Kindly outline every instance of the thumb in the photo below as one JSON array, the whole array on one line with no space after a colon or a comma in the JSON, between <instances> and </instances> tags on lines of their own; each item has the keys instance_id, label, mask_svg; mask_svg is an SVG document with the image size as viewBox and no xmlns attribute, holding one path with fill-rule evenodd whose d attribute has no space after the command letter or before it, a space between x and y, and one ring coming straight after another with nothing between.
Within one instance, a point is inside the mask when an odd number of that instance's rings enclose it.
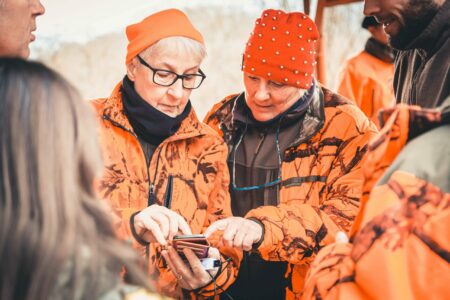
<instances>
[{"instance_id":1,"label":"thumb","mask_svg":"<svg viewBox=\"0 0 450 300\"><path fill-rule=\"evenodd\" d=\"M219 230L225 230L228 224L228 219L223 219L215 222L208 227L204 233L205 237L207 238L216 231Z\"/></svg>"}]
</instances>

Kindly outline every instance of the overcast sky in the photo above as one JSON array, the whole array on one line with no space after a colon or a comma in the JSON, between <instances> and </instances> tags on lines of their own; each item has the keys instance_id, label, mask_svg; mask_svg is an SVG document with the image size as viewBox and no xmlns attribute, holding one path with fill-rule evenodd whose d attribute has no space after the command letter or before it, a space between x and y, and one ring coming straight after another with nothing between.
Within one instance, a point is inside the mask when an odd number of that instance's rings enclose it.
<instances>
[{"instance_id":1,"label":"overcast sky","mask_svg":"<svg viewBox=\"0 0 450 300\"><path fill-rule=\"evenodd\" d=\"M269 7L278 8L282 1L278 0L40 0L46 8L46 14L38 18L37 40L32 47L46 48L54 46L60 42L85 42L100 35L112 32L122 31L126 25L139 20L150 14L159 10L173 7L181 9L185 8L208 5L213 9L223 9L246 10L260 10L264 7ZM298 0L289 0L293 9L302 9L302 1Z\"/></svg>"}]
</instances>

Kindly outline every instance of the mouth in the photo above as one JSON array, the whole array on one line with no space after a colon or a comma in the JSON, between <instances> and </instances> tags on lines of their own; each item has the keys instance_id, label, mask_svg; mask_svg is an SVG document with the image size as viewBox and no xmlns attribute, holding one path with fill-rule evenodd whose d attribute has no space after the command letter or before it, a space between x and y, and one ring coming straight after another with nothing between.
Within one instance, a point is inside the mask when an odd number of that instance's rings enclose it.
<instances>
[{"instance_id":1,"label":"mouth","mask_svg":"<svg viewBox=\"0 0 450 300\"><path fill-rule=\"evenodd\" d=\"M36 37L34 33L36 30L35 26L30 32L30 43L36 40Z\"/></svg>"},{"instance_id":2,"label":"mouth","mask_svg":"<svg viewBox=\"0 0 450 300\"><path fill-rule=\"evenodd\" d=\"M386 34L391 35L394 33L394 29L396 22L397 22L395 18L391 17L384 18L380 17L376 17L377 21L383 25L383 28L386 33Z\"/></svg>"}]
</instances>

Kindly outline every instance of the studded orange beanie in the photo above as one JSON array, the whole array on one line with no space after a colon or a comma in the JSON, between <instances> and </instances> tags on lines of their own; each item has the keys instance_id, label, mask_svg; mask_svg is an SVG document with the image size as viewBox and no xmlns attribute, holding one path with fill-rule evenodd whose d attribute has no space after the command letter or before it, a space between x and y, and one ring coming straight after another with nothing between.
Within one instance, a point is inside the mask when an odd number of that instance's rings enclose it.
<instances>
[{"instance_id":1,"label":"studded orange beanie","mask_svg":"<svg viewBox=\"0 0 450 300\"><path fill-rule=\"evenodd\" d=\"M256 20L254 29L249 39L244 53L242 71L271 80L300 88L307 89L310 87L314 79L315 67L316 63L315 56L315 43L319 38L319 33L315 24L307 15L299 12L287 13L283 11L279 10L268 9L263 12L260 18Z\"/></svg>"},{"instance_id":2,"label":"studded orange beanie","mask_svg":"<svg viewBox=\"0 0 450 300\"><path fill-rule=\"evenodd\" d=\"M126 29L126 34L129 42L127 49L126 64L128 64L134 57L147 48L158 41L164 38L174 36L181 36L190 38L204 44L204 41L203 37L190 21L185 13L177 9L167 9L153 14L147 17L140 22L129 26Z\"/></svg>"}]
</instances>

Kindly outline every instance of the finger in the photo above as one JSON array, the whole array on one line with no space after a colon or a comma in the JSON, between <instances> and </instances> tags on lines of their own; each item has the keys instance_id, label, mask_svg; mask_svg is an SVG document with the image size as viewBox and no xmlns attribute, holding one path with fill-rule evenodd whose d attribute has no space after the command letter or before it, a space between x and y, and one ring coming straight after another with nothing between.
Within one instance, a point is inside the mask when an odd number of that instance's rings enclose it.
<instances>
[{"instance_id":1,"label":"finger","mask_svg":"<svg viewBox=\"0 0 450 300\"><path fill-rule=\"evenodd\" d=\"M244 238L248 235L248 227L247 229L245 225L244 227L241 227L237 228L237 231L234 237L233 242L234 247L242 249L242 246Z\"/></svg>"},{"instance_id":2,"label":"finger","mask_svg":"<svg viewBox=\"0 0 450 300\"><path fill-rule=\"evenodd\" d=\"M144 226L145 229L151 232L158 243L162 245L166 245L167 243L163 235L159 226L153 219L149 218L144 218L140 220Z\"/></svg>"},{"instance_id":3,"label":"finger","mask_svg":"<svg viewBox=\"0 0 450 300\"><path fill-rule=\"evenodd\" d=\"M178 219L172 217L167 219L169 219L169 236L168 240L173 240L173 238L178 232Z\"/></svg>"},{"instance_id":4,"label":"finger","mask_svg":"<svg viewBox=\"0 0 450 300\"><path fill-rule=\"evenodd\" d=\"M178 229L185 235L192 235L192 231L191 231L190 227L186 221L183 217L177 214L176 215L178 219Z\"/></svg>"},{"instance_id":5,"label":"finger","mask_svg":"<svg viewBox=\"0 0 450 300\"><path fill-rule=\"evenodd\" d=\"M165 239L167 240L169 235L169 219L165 214L161 214L157 213L159 214L153 214L151 217L152 219L158 223L161 231Z\"/></svg>"},{"instance_id":6,"label":"finger","mask_svg":"<svg viewBox=\"0 0 450 300\"><path fill-rule=\"evenodd\" d=\"M178 233L179 229L179 223L178 214L169 209L165 208L160 212L165 215L169 221L169 229L168 240L172 240L174 235L175 236Z\"/></svg>"},{"instance_id":7,"label":"finger","mask_svg":"<svg viewBox=\"0 0 450 300\"><path fill-rule=\"evenodd\" d=\"M189 284L191 284L192 280L195 279L189 267L181 258L175 249L171 248L170 248L167 253L171 262L171 268L176 274L181 275L185 282Z\"/></svg>"},{"instance_id":8,"label":"finger","mask_svg":"<svg viewBox=\"0 0 450 300\"><path fill-rule=\"evenodd\" d=\"M228 219L223 219L215 222L208 227L204 233L204 234L206 237L207 238L213 233L218 230L225 230L225 229L228 225Z\"/></svg>"},{"instance_id":9,"label":"finger","mask_svg":"<svg viewBox=\"0 0 450 300\"><path fill-rule=\"evenodd\" d=\"M235 222L230 222L224 231L223 235L223 239L224 239L226 245L230 247L234 247L233 242L238 229L238 224Z\"/></svg>"},{"instance_id":10,"label":"finger","mask_svg":"<svg viewBox=\"0 0 450 300\"><path fill-rule=\"evenodd\" d=\"M246 235L243 240L242 244L242 248L244 251L248 251L252 250L252 249L254 242L255 238L250 235Z\"/></svg>"},{"instance_id":11,"label":"finger","mask_svg":"<svg viewBox=\"0 0 450 300\"><path fill-rule=\"evenodd\" d=\"M206 277L204 276L209 277L208 273L204 269L199 259L191 249L187 248L186 247L183 251L190 265L190 267L194 276L199 279L205 278Z\"/></svg>"},{"instance_id":12,"label":"finger","mask_svg":"<svg viewBox=\"0 0 450 300\"><path fill-rule=\"evenodd\" d=\"M218 249L214 247L209 247L208 252L208 256L209 258L220 259L221 257L220 253Z\"/></svg>"},{"instance_id":13,"label":"finger","mask_svg":"<svg viewBox=\"0 0 450 300\"><path fill-rule=\"evenodd\" d=\"M170 250L162 250L161 253L165 260L169 268L173 274L177 279L181 286L182 284L184 289L186 286L184 282L180 282L181 280L179 279L181 275L181 278L183 278L182 274L177 273L180 271L177 268L176 264L173 261L171 257L168 252Z\"/></svg>"}]
</instances>

